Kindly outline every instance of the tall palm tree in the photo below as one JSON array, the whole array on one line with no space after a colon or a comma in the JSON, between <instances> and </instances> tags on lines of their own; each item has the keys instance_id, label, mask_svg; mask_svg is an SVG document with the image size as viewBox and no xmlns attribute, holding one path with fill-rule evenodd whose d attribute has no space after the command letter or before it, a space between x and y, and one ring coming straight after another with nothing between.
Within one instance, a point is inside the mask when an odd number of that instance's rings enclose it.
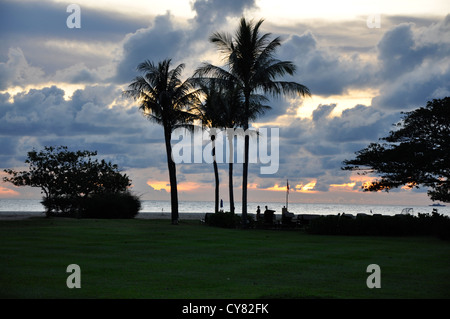
<instances>
[{"instance_id":1,"label":"tall palm tree","mask_svg":"<svg viewBox=\"0 0 450 319\"><path fill-rule=\"evenodd\" d=\"M224 128L224 106L225 102L223 88L215 81L202 81L202 79L197 79L196 85L201 88L199 90L204 97L204 101L191 109L191 112L195 114L197 118L201 120L203 127L207 127L210 131L210 135L212 146L213 165L215 180L215 213L219 212L219 183L220 185L218 167L216 157L216 138L217 130Z\"/></svg>"},{"instance_id":2,"label":"tall palm tree","mask_svg":"<svg viewBox=\"0 0 450 319\"><path fill-rule=\"evenodd\" d=\"M224 106L222 111L223 121L227 130L227 134L229 149L229 157L228 161L229 165L229 188L230 208L230 212L235 213L234 201L233 180L234 147L234 137L236 133L234 129L243 126L243 120L244 100L240 90L233 82L221 82L227 87L226 92L223 100L225 101ZM253 94L250 98L249 120L253 120L264 113L272 107L262 104L262 103L268 100L264 96Z\"/></svg>"},{"instance_id":3,"label":"tall palm tree","mask_svg":"<svg viewBox=\"0 0 450 319\"><path fill-rule=\"evenodd\" d=\"M209 75L221 79L234 82L238 87L244 98L244 106L242 126L246 131L249 127L251 100L252 94L258 93L271 94L275 96L283 94L298 94L302 96L310 95L309 89L305 86L296 82L282 81L276 80L286 74L293 75L296 69L295 65L289 61L281 61L275 58L275 52L281 44L281 39L277 37L271 40L271 33L266 33L261 35L259 30L264 20L259 20L256 24L241 17L239 26L234 35L217 32L210 37L210 41L215 44L218 49L224 56L226 63L226 69L205 62L195 73L199 76ZM243 226L247 228L247 193L249 146L249 136L245 135L242 194L242 218Z\"/></svg>"},{"instance_id":4,"label":"tall palm tree","mask_svg":"<svg viewBox=\"0 0 450 319\"><path fill-rule=\"evenodd\" d=\"M171 70L171 59L167 59L160 62L156 65L152 62L147 60L139 64L137 69L142 75L136 77L123 94L128 97L131 97L140 103L139 107L145 117L154 122L163 126L171 192L171 216L172 224L178 224L179 215L178 206L177 182L176 173L176 166L172 157L171 134L175 128L186 126L192 122L192 114L186 111L189 107L197 102L197 94L194 90L189 79L185 81L180 80L181 74L184 68L184 64L181 64Z\"/></svg>"},{"instance_id":5,"label":"tall palm tree","mask_svg":"<svg viewBox=\"0 0 450 319\"><path fill-rule=\"evenodd\" d=\"M233 163L234 159L233 140L236 133L234 129L242 125L243 99L242 95L240 91L233 82L220 80L215 78L194 78L195 84L204 97L204 102L192 110L202 122L202 124L211 130L212 151L216 185L215 194L215 211L218 212L219 194L219 184L218 169L215 154L215 134L217 129L226 129L229 146L229 156L228 160L229 166L229 190L230 212L235 213L234 201L233 182ZM255 119L260 115L271 107L261 103L267 99L263 96L253 94L250 98L250 119Z\"/></svg>"},{"instance_id":6,"label":"tall palm tree","mask_svg":"<svg viewBox=\"0 0 450 319\"><path fill-rule=\"evenodd\" d=\"M234 138L234 129L240 126L241 116L240 112L242 109L242 99L239 90L237 90L235 85L232 82L227 85L226 97L225 100L226 102L223 109L223 118L225 126L227 130L227 134L229 154L228 163L229 167L228 171L229 175L228 183L229 187L229 192L230 212L234 214L235 213L234 198L234 189L233 174L234 152L233 142Z\"/></svg>"}]
</instances>

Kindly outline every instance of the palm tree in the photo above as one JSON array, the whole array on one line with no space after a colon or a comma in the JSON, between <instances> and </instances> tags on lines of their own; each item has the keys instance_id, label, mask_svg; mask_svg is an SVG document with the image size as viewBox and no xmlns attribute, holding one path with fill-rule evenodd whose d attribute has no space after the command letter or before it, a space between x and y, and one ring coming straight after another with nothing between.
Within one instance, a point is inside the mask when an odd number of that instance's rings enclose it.
<instances>
[{"instance_id":1,"label":"palm tree","mask_svg":"<svg viewBox=\"0 0 450 319\"><path fill-rule=\"evenodd\" d=\"M242 109L242 99L235 85L232 82L227 85L228 89L226 95L225 102L226 100L225 106L223 109L223 118L225 126L227 130L227 136L229 148L229 156L228 160L229 170L228 169L229 177L228 183L229 187L229 191L230 211L233 215L235 213L234 198L234 192L233 185L234 187L233 176L234 148L233 149L234 129L240 126L240 121L241 119L240 112Z\"/></svg>"},{"instance_id":2,"label":"palm tree","mask_svg":"<svg viewBox=\"0 0 450 319\"><path fill-rule=\"evenodd\" d=\"M209 40L216 45L218 49L224 56L226 63L226 69L205 62L195 73L199 76L205 76L209 75L222 80L234 82L241 92L244 98L244 106L242 126L245 131L249 129L249 124L252 94L259 93L270 94L277 96L284 94L298 94L302 96L310 95L309 89L305 86L296 82L282 81L276 80L286 74L293 75L296 69L295 65L289 61L281 61L275 58L275 53L281 42L280 37L270 40L271 33L261 35L259 30L264 20L259 20L255 25L252 21L248 22L245 18L241 18L239 26L234 36L226 33L215 32ZM247 193L249 146L249 136L245 135L242 194L242 218L243 226L247 227Z\"/></svg>"},{"instance_id":3,"label":"palm tree","mask_svg":"<svg viewBox=\"0 0 450 319\"><path fill-rule=\"evenodd\" d=\"M223 115L225 102L223 88L215 81L202 81L202 79L197 79L196 85L200 87L199 92L201 92L204 98L204 102L199 104L191 109L191 112L195 114L197 119L202 120L202 126L209 128L212 147L213 164L215 180L215 213L219 212L219 175L216 157L216 139L217 129L224 128L224 119Z\"/></svg>"},{"instance_id":4,"label":"palm tree","mask_svg":"<svg viewBox=\"0 0 450 319\"><path fill-rule=\"evenodd\" d=\"M224 123L227 130L227 135L229 146L229 157L228 161L229 165L229 188L230 208L230 212L235 213L233 185L233 172L234 152L233 141L235 134L235 128L241 127L243 124L242 119L243 121L244 99L238 87L232 82L230 82L225 84L227 88L224 100L225 101L222 113ZM250 98L249 120L253 120L266 112L264 111L271 109L271 107L261 103L268 100L264 96L253 94Z\"/></svg>"},{"instance_id":5,"label":"palm tree","mask_svg":"<svg viewBox=\"0 0 450 319\"><path fill-rule=\"evenodd\" d=\"M197 116L197 118L202 120L202 124L211 130L212 151L216 185L215 192L215 212L218 212L219 200L219 180L218 169L215 154L215 135L217 129L226 129L229 146L229 190L230 212L235 214L233 184L233 167L234 153L233 149L234 129L242 125L243 99L241 93L233 82L222 81L215 78L194 78L195 83L200 89L205 99L204 103L193 109L193 111ZM268 100L263 96L253 94L250 98L250 119L255 119L271 107L262 104L262 102Z\"/></svg>"},{"instance_id":6,"label":"palm tree","mask_svg":"<svg viewBox=\"0 0 450 319\"><path fill-rule=\"evenodd\" d=\"M139 107L145 117L154 122L163 126L171 192L171 216L172 224L178 224L179 215L178 208L177 181L176 174L176 166L172 157L171 134L175 128L186 126L193 121L192 114L186 111L188 107L197 103L197 93L194 91L190 80L183 81L180 79L184 64L179 65L173 69L170 69L171 59L160 61L156 66L153 62L147 60L139 64L137 69L142 75L136 77L133 81L123 93L125 96L134 98L140 105Z\"/></svg>"}]
</instances>

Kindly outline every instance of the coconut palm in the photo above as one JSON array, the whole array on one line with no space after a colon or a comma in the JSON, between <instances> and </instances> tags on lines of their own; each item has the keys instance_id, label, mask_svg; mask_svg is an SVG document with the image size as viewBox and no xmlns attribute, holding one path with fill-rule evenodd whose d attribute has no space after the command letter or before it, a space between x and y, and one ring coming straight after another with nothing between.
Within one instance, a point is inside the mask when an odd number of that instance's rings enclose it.
<instances>
[{"instance_id":1,"label":"coconut palm","mask_svg":"<svg viewBox=\"0 0 450 319\"><path fill-rule=\"evenodd\" d=\"M233 172L234 152L233 141L236 133L235 129L239 127L243 126L244 99L238 87L232 82L231 83L226 84L227 90L224 99L225 103L222 112L223 121L226 129L229 148L229 157L228 161L229 165L229 188L230 208L230 212L235 213L234 201L233 180ZM268 101L265 97L261 95L252 94L250 97L249 120L254 120L271 108L270 106L261 103Z\"/></svg>"},{"instance_id":2,"label":"coconut palm","mask_svg":"<svg viewBox=\"0 0 450 319\"><path fill-rule=\"evenodd\" d=\"M184 64L181 64L171 70L171 59L167 59L155 64L148 60L138 65L137 69L142 75L136 77L123 94L128 97L132 97L139 102L139 107L145 117L154 122L163 126L171 192L171 216L172 224L177 224L179 218L176 170L175 162L172 157L171 134L175 128L189 125L193 120L192 115L186 110L197 102L197 92L194 91L190 80L182 81L181 74L184 68Z\"/></svg>"},{"instance_id":3,"label":"coconut palm","mask_svg":"<svg viewBox=\"0 0 450 319\"><path fill-rule=\"evenodd\" d=\"M210 37L210 41L214 44L223 55L226 63L225 67L221 67L205 62L196 72L197 76L211 76L226 81L234 82L239 89L244 99L242 118L242 127L247 130L249 125L252 94L259 93L269 94L276 96L283 94L298 94L302 96L310 95L309 89L304 85L294 82L276 80L286 75L293 75L296 69L295 65L289 61L281 61L275 58L275 52L281 44L281 39L277 37L271 40L271 33L261 34L259 30L264 20L259 20L256 24L242 17L238 28L233 36L229 34L217 32ZM245 139L242 192L242 218L243 226L247 227L247 193L249 146L249 138L246 134Z\"/></svg>"},{"instance_id":4,"label":"coconut palm","mask_svg":"<svg viewBox=\"0 0 450 319\"><path fill-rule=\"evenodd\" d=\"M203 81L198 78L196 83L199 88L199 92L203 95L204 101L191 109L191 112L196 115L196 118L201 120L202 126L209 129L212 146L212 152L215 181L215 213L219 212L219 183L220 185L218 168L216 156L216 136L218 132L217 130L224 128L224 106L225 102L223 88L215 81Z\"/></svg>"},{"instance_id":5,"label":"coconut palm","mask_svg":"<svg viewBox=\"0 0 450 319\"><path fill-rule=\"evenodd\" d=\"M218 212L219 198L219 179L217 163L215 155L215 141L217 129L226 129L229 146L229 156L228 160L229 166L229 190L230 212L235 213L234 201L233 182L233 163L234 159L233 140L236 133L234 129L242 125L243 98L241 93L233 82L227 81L223 81L213 78L195 78L195 82L204 97L204 102L192 110L198 118L202 120L202 124L210 129L212 145L213 161L216 185L215 194L215 211ZM264 96L256 95L250 96L250 119L255 119L260 115L271 107L261 103L267 100Z\"/></svg>"}]
</instances>

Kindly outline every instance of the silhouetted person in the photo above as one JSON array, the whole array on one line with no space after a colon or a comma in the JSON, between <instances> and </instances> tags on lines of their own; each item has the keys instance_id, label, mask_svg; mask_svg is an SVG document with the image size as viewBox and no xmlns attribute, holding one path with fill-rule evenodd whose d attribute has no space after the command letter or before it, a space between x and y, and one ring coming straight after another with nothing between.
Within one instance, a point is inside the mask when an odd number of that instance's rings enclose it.
<instances>
[{"instance_id":1,"label":"silhouetted person","mask_svg":"<svg viewBox=\"0 0 450 319\"><path fill-rule=\"evenodd\" d=\"M260 215L261 213L260 206L257 206L256 215L257 221L259 221L261 217Z\"/></svg>"},{"instance_id":2,"label":"silhouetted person","mask_svg":"<svg viewBox=\"0 0 450 319\"><path fill-rule=\"evenodd\" d=\"M274 219L274 210L269 210L267 205L266 207L265 205L264 218L264 222L267 224L273 225Z\"/></svg>"}]
</instances>

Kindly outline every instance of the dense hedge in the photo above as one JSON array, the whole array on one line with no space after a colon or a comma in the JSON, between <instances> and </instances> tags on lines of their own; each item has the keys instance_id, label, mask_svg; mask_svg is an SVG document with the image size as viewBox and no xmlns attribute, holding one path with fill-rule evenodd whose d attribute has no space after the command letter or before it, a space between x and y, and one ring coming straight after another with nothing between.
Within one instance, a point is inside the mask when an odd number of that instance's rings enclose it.
<instances>
[{"instance_id":1,"label":"dense hedge","mask_svg":"<svg viewBox=\"0 0 450 319\"><path fill-rule=\"evenodd\" d=\"M343 235L402 236L434 235L442 239L450 240L450 218L446 216L436 213L430 214L418 214L418 216L407 215L385 216L380 215L368 216L358 216L355 218L351 218L344 216L325 216L312 220L307 229L308 232L314 234L337 235Z\"/></svg>"},{"instance_id":2,"label":"dense hedge","mask_svg":"<svg viewBox=\"0 0 450 319\"><path fill-rule=\"evenodd\" d=\"M42 203L47 211L47 216L71 217L80 218L95 218L118 219L134 218L138 214L141 207L141 203L138 197L127 192L122 193L112 193L94 194L87 197L75 198L66 197L48 198L44 199Z\"/></svg>"},{"instance_id":3,"label":"dense hedge","mask_svg":"<svg viewBox=\"0 0 450 319\"><path fill-rule=\"evenodd\" d=\"M213 226L225 228L238 228L242 226L242 220L241 216L234 213L228 212L223 212L222 211L215 213L207 213L205 216L205 223L210 226ZM253 229L255 222L253 216L248 215L248 227Z\"/></svg>"},{"instance_id":4,"label":"dense hedge","mask_svg":"<svg viewBox=\"0 0 450 319\"><path fill-rule=\"evenodd\" d=\"M210 213L205 215L205 223L209 225L209 226L213 226L225 228L236 228L239 224L241 220L241 218L237 215L233 213L229 212L218 212L216 213Z\"/></svg>"}]
</instances>

